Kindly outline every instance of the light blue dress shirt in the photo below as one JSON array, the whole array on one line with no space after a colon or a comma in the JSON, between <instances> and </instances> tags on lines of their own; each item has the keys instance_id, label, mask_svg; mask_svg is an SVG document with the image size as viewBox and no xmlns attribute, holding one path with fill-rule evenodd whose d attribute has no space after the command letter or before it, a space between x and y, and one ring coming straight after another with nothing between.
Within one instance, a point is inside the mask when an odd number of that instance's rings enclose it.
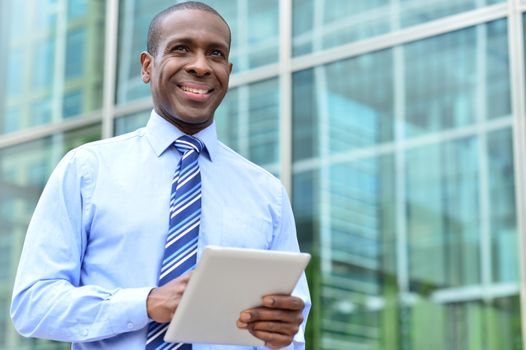
<instances>
[{"instance_id":1,"label":"light blue dress shirt","mask_svg":"<svg viewBox=\"0 0 526 350\"><path fill-rule=\"evenodd\" d=\"M74 349L144 350L148 320L146 306L147 294L157 284L168 226L169 199L172 178L180 157L172 144L183 132L153 112L146 127L128 134L87 144L71 151L62 159L52 174L42 194L29 226L16 278L10 316L21 335L71 342ZM205 143L206 149L199 158L202 180L202 213L198 257L206 245L216 245L290 251L299 251L292 211L286 192L280 182L268 172L248 161L218 141L214 124L195 135ZM305 321L311 305L306 280L303 275L293 294L302 298L306 304L304 315ZM255 349L250 347L201 344L194 344L194 350L214 350ZM304 324L294 341L287 349L304 349Z\"/></svg>"}]
</instances>

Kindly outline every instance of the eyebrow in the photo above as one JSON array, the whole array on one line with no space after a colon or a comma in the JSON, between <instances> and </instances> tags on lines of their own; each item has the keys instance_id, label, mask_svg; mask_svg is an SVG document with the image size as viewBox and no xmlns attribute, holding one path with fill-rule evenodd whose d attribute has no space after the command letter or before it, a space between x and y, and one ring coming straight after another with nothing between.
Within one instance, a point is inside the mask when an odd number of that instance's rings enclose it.
<instances>
[{"instance_id":1,"label":"eyebrow","mask_svg":"<svg viewBox=\"0 0 526 350\"><path fill-rule=\"evenodd\" d=\"M181 37L179 38L176 37L169 40L164 48L168 48L173 45L181 43L190 45L194 43L196 41L190 38ZM225 43L217 41L212 41L207 44L207 47L220 48L229 51L229 46Z\"/></svg>"}]
</instances>

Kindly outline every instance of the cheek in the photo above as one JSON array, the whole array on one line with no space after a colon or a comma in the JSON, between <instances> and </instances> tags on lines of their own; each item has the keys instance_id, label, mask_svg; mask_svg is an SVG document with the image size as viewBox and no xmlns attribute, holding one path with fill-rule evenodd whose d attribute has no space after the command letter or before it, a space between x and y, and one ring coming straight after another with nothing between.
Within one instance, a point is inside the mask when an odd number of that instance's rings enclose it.
<instances>
[{"instance_id":1,"label":"cheek","mask_svg":"<svg viewBox=\"0 0 526 350\"><path fill-rule=\"evenodd\" d=\"M229 78L230 74L229 65L219 64L218 65L214 67L214 69L217 79L223 84L228 83Z\"/></svg>"}]
</instances>

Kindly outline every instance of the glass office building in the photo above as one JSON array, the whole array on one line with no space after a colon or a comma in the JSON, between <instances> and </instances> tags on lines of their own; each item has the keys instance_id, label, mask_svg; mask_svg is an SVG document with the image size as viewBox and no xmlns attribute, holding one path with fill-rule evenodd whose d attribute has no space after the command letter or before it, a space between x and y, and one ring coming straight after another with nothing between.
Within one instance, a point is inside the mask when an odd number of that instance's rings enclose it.
<instances>
[{"instance_id":1,"label":"glass office building","mask_svg":"<svg viewBox=\"0 0 526 350\"><path fill-rule=\"evenodd\" d=\"M314 254L308 273L314 305L308 323L308 348L319 350L458 350L516 350L526 348L526 259L526 111L524 43L526 0L209 0L231 25L233 40L231 59L234 65L229 94L215 115L221 140L280 178L291 194L301 248ZM145 48L147 26L154 14L176 1L160 0L4 0L0 2L0 142L0 349L66 349L69 345L19 337L9 321L9 306L13 280L28 221L50 173L65 151L83 143L128 132L146 124L152 105L148 88L140 79L139 53Z\"/></svg>"}]
</instances>

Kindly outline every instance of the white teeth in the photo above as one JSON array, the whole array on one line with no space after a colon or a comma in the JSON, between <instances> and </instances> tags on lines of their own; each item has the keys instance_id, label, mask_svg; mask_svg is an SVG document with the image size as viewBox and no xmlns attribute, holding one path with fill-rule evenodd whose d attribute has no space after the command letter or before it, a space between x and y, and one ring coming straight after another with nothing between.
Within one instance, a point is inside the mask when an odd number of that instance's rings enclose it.
<instances>
[{"instance_id":1,"label":"white teeth","mask_svg":"<svg viewBox=\"0 0 526 350\"><path fill-rule=\"evenodd\" d=\"M189 87L183 86L182 85L182 89L185 91L198 94L206 94L208 91L209 90L195 89Z\"/></svg>"}]
</instances>

